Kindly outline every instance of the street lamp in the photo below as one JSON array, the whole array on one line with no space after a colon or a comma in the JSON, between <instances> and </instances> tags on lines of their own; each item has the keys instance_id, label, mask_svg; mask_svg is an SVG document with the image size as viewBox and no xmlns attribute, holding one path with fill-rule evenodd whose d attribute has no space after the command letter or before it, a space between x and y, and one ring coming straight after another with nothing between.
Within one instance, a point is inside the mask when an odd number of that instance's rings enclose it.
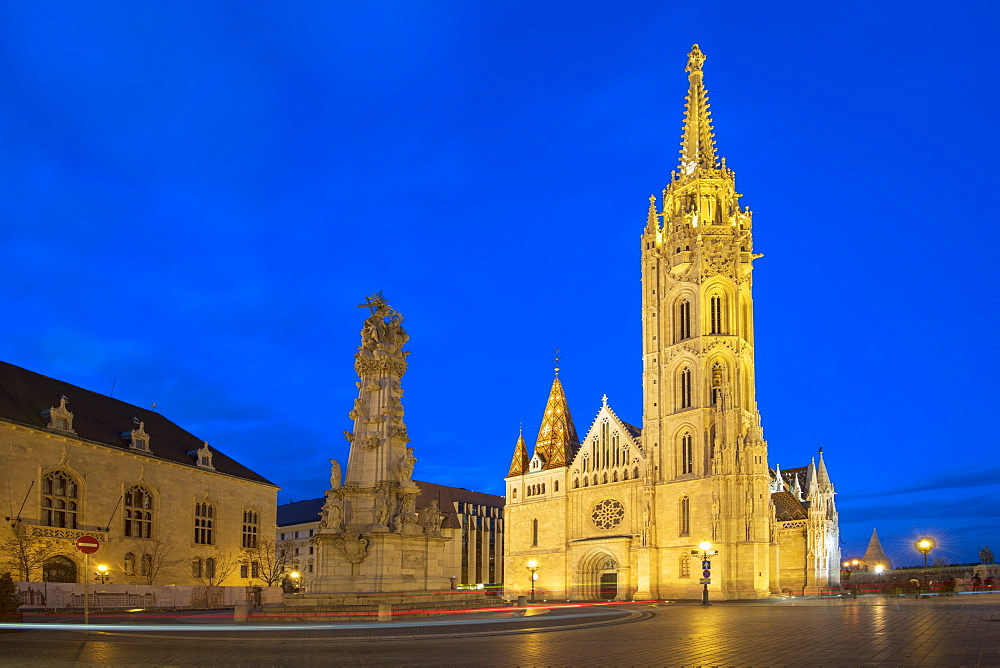
<instances>
[{"instance_id":1,"label":"street lamp","mask_svg":"<svg viewBox=\"0 0 1000 668\"><path fill-rule=\"evenodd\" d=\"M294 571L289 574L292 581L292 585L296 594L300 590L300 574Z\"/></svg>"},{"instance_id":2,"label":"street lamp","mask_svg":"<svg viewBox=\"0 0 1000 668\"><path fill-rule=\"evenodd\" d=\"M108 584L108 579L112 576L108 571L108 567L103 564L97 567L97 571L94 575L94 582L99 582L103 585L104 584Z\"/></svg>"},{"instance_id":3,"label":"street lamp","mask_svg":"<svg viewBox=\"0 0 1000 668\"><path fill-rule=\"evenodd\" d=\"M936 547L936 542L931 537L921 537L914 542L915 549L923 554L924 568L927 568L927 556L930 551Z\"/></svg>"},{"instance_id":4,"label":"street lamp","mask_svg":"<svg viewBox=\"0 0 1000 668\"><path fill-rule=\"evenodd\" d=\"M538 578L537 569L538 571L538 562L533 559L528 562L527 568L530 572L531 586L531 593L530 602L535 604L535 583Z\"/></svg>"},{"instance_id":5,"label":"street lamp","mask_svg":"<svg viewBox=\"0 0 1000 668\"><path fill-rule=\"evenodd\" d=\"M699 544L701 551L702 566L703 570L701 581L703 585L702 598L702 605L706 606L711 605L709 602L709 595L708 586L710 582L711 557L719 553L717 550L711 550L711 543L706 541ZM698 554L697 551L693 551L694 554Z\"/></svg>"}]
</instances>

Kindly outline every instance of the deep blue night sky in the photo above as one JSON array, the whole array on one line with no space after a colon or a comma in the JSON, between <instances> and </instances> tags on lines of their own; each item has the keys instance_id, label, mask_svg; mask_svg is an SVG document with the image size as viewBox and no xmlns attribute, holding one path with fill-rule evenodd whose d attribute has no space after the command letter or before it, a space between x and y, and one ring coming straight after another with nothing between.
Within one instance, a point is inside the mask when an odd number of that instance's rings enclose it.
<instances>
[{"instance_id":1,"label":"deep blue night sky","mask_svg":"<svg viewBox=\"0 0 1000 668\"><path fill-rule=\"evenodd\" d=\"M913 537L930 532L949 561L971 562L984 544L1000 547L999 412L994 405L998 310L996 201L998 18L996 3L866 2L459 2L8 2L0 7L0 213L3 217L0 352L6 361L156 410L282 486L281 502L321 496L331 457L346 459L347 412L356 393L352 366L365 295L381 289L407 320L411 369L403 381L418 478L500 494L521 420L532 441L551 381L553 350L562 349L561 374L581 435L587 430L605 392L621 418L640 425L639 239L650 193L659 193L676 163L690 44L701 43L719 146L755 214L757 354L758 396L773 466L804 466L822 445L837 489L845 556L861 553L876 526L890 557L916 564Z\"/></svg>"}]
</instances>

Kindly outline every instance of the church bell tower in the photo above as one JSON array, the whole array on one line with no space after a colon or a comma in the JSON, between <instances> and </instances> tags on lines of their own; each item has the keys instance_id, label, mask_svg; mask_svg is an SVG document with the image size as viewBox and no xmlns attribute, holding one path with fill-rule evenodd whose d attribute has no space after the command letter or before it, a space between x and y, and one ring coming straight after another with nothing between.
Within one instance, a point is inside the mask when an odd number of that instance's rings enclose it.
<instances>
[{"instance_id":1,"label":"church bell tower","mask_svg":"<svg viewBox=\"0 0 1000 668\"><path fill-rule=\"evenodd\" d=\"M753 598L767 593L769 572L770 475L755 394L752 275L754 255L750 209L740 207L734 173L717 154L703 70L705 56L696 44L688 55L686 70L689 84L678 168L674 172L659 201L652 195L642 239L642 305L644 373L643 442L655 465L652 475L658 496L676 485L676 492L690 497L690 516L678 521L689 525L674 527L669 518L659 518L661 538L678 545L709 540L719 552L712 566L727 598Z\"/></svg>"}]
</instances>

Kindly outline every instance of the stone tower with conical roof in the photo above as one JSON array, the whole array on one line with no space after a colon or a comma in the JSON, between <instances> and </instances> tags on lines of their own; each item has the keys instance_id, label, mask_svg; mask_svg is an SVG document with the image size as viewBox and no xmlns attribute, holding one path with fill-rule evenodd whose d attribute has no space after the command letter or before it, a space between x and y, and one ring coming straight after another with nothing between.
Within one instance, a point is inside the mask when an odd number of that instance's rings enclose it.
<instances>
[{"instance_id":1,"label":"stone tower with conical roof","mask_svg":"<svg viewBox=\"0 0 1000 668\"><path fill-rule=\"evenodd\" d=\"M892 569L892 561L884 552L877 534L877 530L874 529L865 553L860 561L862 566L867 570L875 570L875 567L881 565L887 570Z\"/></svg>"},{"instance_id":2,"label":"stone tower with conical roof","mask_svg":"<svg viewBox=\"0 0 1000 668\"><path fill-rule=\"evenodd\" d=\"M537 585L559 598L699 597L704 583L713 599L750 599L786 590L820 590L838 584L837 513L825 463L803 470L771 474L756 397L752 277L754 253L751 210L740 205L733 172L718 154L704 77L705 54L694 44L686 62L688 86L678 165L660 196L650 196L641 238L643 397L642 430L617 417L605 397L595 419L577 447L561 382L557 377L550 392L536 446L527 468L512 465L507 475L506 574L512 591L528 589L526 562L537 562ZM701 543L710 543L711 569L702 569ZM514 462L523 460L516 448Z\"/></svg>"}]
</instances>

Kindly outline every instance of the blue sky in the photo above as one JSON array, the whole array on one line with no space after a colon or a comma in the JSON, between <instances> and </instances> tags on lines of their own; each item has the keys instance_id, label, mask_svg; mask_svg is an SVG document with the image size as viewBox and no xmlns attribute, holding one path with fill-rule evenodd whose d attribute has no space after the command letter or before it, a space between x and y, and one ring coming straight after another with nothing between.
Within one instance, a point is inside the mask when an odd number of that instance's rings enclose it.
<instances>
[{"instance_id":1,"label":"blue sky","mask_svg":"<svg viewBox=\"0 0 1000 668\"><path fill-rule=\"evenodd\" d=\"M436 2L6 3L0 7L0 214L3 218L0 348L4 360L158 411L283 486L281 502L322 495L329 457L344 459L355 378L352 367L365 295L381 289L407 318L411 368L404 380L408 421L422 479L500 494L520 421L533 438L551 381L553 349L562 350L561 374L579 430L586 431L605 392L621 417L640 424L639 242L649 194L660 192L676 162L685 88L684 57L694 41L702 46L719 147L755 215L757 340L758 395L772 466L801 467L822 445L837 489L845 554L861 553L876 526L890 557L916 564L911 539L931 532L950 561L972 561L983 544L1000 545L998 426L991 376L998 354L994 191L997 130L998 11L992 2L967 2L946 11L931 2L755 3Z\"/></svg>"}]
</instances>

